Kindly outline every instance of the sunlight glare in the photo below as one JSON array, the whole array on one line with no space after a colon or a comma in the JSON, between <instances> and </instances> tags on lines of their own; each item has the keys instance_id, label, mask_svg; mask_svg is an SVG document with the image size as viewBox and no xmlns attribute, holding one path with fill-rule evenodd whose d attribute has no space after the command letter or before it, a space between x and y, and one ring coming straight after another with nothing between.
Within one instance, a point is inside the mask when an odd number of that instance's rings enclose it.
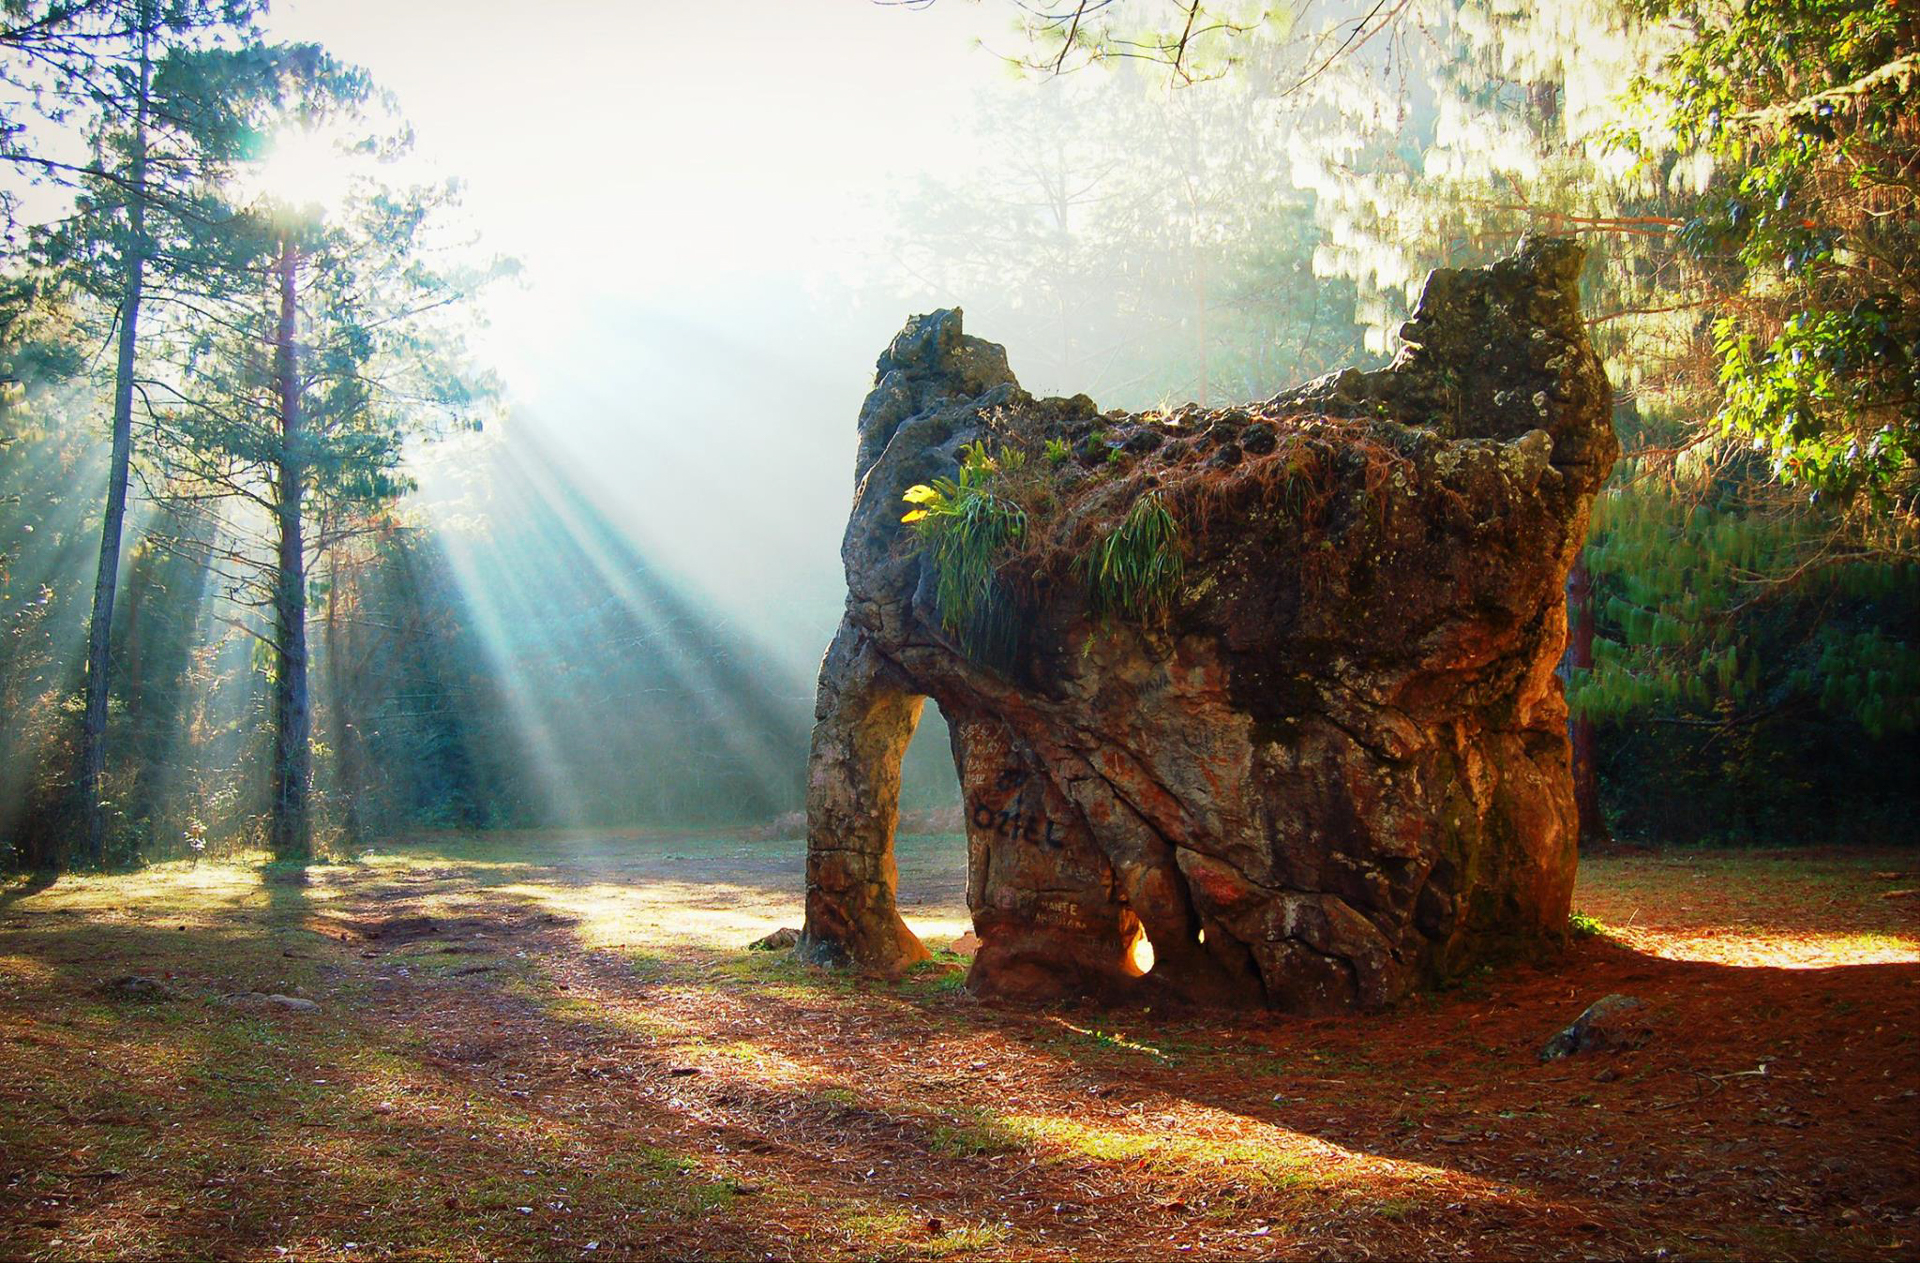
<instances>
[{"instance_id":1,"label":"sunlight glare","mask_svg":"<svg viewBox=\"0 0 1920 1263\"><path fill-rule=\"evenodd\" d=\"M354 181L361 158L343 147L338 137L322 130L298 129L280 133L264 156L251 168L243 186L251 198L302 209L327 209L339 205Z\"/></svg>"},{"instance_id":2,"label":"sunlight glare","mask_svg":"<svg viewBox=\"0 0 1920 1263\"><path fill-rule=\"evenodd\" d=\"M1662 959L1748 968L1791 969L1824 969L1844 966L1920 964L1920 937L1896 932L1864 932L1774 931L1704 927L1646 928L1610 925L1605 933L1632 949Z\"/></svg>"}]
</instances>

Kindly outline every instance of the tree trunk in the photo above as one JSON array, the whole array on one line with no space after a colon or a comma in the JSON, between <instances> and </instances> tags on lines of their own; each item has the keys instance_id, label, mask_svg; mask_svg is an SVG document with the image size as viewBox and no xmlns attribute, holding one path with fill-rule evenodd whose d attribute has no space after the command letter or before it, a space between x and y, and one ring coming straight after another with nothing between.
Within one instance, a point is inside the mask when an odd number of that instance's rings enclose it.
<instances>
[{"instance_id":1,"label":"tree trunk","mask_svg":"<svg viewBox=\"0 0 1920 1263\"><path fill-rule=\"evenodd\" d=\"M296 341L299 250L290 237L284 243L277 267L281 303L276 340L276 379L279 398L281 439L277 471L279 543L274 603L276 620L275 743L272 777L271 849L276 859L304 864L312 857L308 798L311 768L310 711L306 633L306 585L303 528L304 465Z\"/></svg>"},{"instance_id":2,"label":"tree trunk","mask_svg":"<svg viewBox=\"0 0 1920 1263\"><path fill-rule=\"evenodd\" d=\"M1604 845L1611 839L1600 807L1595 752L1594 725L1589 718L1574 715L1569 720L1572 772L1581 846ZM1593 664L1594 615L1591 577L1582 552L1569 573L1567 584L1569 624L1566 664L1570 680L1573 670L1591 670Z\"/></svg>"},{"instance_id":3,"label":"tree trunk","mask_svg":"<svg viewBox=\"0 0 1920 1263\"><path fill-rule=\"evenodd\" d=\"M110 469L88 643L85 704L78 789L82 816L80 862L96 866L105 859L105 814L101 796L106 754L106 728L111 677L110 633L117 586L130 468L133 379L147 245L145 239L146 118L151 81L149 49L149 6L143 4L139 81L129 166L128 233L114 388Z\"/></svg>"},{"instance_id":4,"label":"tree trunk","mask_svg":"<svg viewBox=\"0 0 1920 1263\"><path fill-rule=\"evenodd\" d=\"M329 578L325 617L325 674L332 745L335 753L336 787L341 799L341 828L347 845L357 847L363 841L363 825L360 808L363 782L358 733L350 703L346 663L348 648L344 623L347 611L341 607L343 576L336 543L329 551Z\"/></svg>"}]
</instances>

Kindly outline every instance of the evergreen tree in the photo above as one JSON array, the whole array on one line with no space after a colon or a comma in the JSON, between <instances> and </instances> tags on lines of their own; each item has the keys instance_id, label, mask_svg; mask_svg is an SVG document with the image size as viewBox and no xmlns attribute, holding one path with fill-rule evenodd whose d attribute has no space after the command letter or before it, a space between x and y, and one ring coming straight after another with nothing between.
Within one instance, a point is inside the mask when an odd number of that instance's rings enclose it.
<instances>
[{"instance_id":1,"label":"evergreen tree","mask_svg":"<svg viewBox=\"0 0 1920 1263\"><path fill-rule=\"evenodd\" d=\"M1718 423L1770 453L1770 473L1855 512L1874 551L1914 555L1920 526L1920 238L1913 229L1920 196L1920 11L1870 0L1756 0L1732 8L1690 0L1636 0L1644 17L1678 27L1686 37L1640 81L1641 98L1661 107L1682 143L1698 146L1718 163L1718 176L1680 239L1695 255L1736 258L1741 303L1728 305L1713 325L1721 394Z\"/></svg>"},{"instance_id":2,"label":"evergreen tree","mask_svg":"<svg viewBox=\"0 0 1920 1263\"><path fill-rule=\"evenodd\" d=\"M46 121L70 123L85 109L93 121L90 161L83 164L52 158L27 123L6 119L0 158L80 191L75 215L42 244L80 285L102 296L114 317L115 360L110 395L110 454L86 661L86 693L76 790L80 818L79 858L97 864L104 856L105 813L101 795L111 674L110 641L120 566L132 453L132 420L137 351L149 269L159 244L179 235L161 221L195 215L195 189L215 174L214 159L188 139L212 135L204 120L155 100L155 68L162 57L178 57L251 19L253 4L100 0L93 3L12 6L15 20L0 37L0 48L16 56L0 59L0 78L48 103Z\"/></svg>"},{"instance_id":3,"label":"evergreen tree","mask_svg":"<svg viewBox=\"0 0 1920 1263\"><path fill-rule=\"evenodd\" d=\"M390 502L410 485L401 467L408 440L452 426L475 424L489 397L484 377L465 368L446 323L486 276L435 265L434 215L450 203L453 189L382 185L371 169L406 152L405 129L382 125L381 100L364 74L306 46L254 54L267 73L254 121L260 133L299 157L294 169L272 164L296 182L357 158L367 160L367 173L341 183L332 208L267 187L219 230L218 242L233 289L180 329L169 345L173 363L153 409L173 494L188 503L227 499L256 512L228 513L205 556L271 616L260 636L272 682L269 844L277 859L303 864L311 855L312 710L307 629L311 558L366 527L365 508Z\"/></svg>"}]
</instances>

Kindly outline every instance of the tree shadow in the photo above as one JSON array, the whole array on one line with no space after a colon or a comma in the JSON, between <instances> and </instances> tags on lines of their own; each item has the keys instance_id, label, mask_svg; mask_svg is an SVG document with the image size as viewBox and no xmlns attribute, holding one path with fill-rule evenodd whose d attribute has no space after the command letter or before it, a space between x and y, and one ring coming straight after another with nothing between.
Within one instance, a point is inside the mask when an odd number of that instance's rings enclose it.
<instances>
[{"instance_id":1,"label":"tree shadow","mask_svg":"<svg viewBox=\"0 0 1920 1263\"><path fill-rule=\"evenodd\" d=\"M729 1078L721 1095L750 1117L803 1120L776 1143L831 1182L836 1138L885 1136L885 1150L921 1166L916 1188L967 1187L983 1155L1033 1156L1047 1171L1104 1170L1111 1181L1155 1187L1160 1198L1232 1215L1285 1206L1287 1214L1351 1193L1337 1241L1371 1250L1428 1252L1434 1232L1499 1255L1531 1256L1588 1250L1873 1253L1881 1230L1915 1211L1920 1172L1908 1140L1920 1126L1920 1069L1909 1044L1920 1024L1920 965L1871 963L1799 968L1673 958L1604 937L1477 975L1379 1014L1318 1018L1067 1006L1039 1011L959 997L930 975L893 984L751 966L747 977L689 973L672 984L711 994L746 990L756 1022L795 1032L826 1025L870 1044L869 1072L849 1072L846 1057L801 1058L815 1073L808 1091ZM1614 992L1644 1000L1653 1034L1643 1047L1542 1064L1541 1047L1591 1002ZM959 1081L928 1095L926 1069L943 1061L973 1068L1014 1065L1020 1091L998 1101ZM715 1003L700 1038L754 1038ZM1070 1198L1070 1183L1032 1175L1028 1191ZM981 1057L994 1046L1017 1046L1017 1061ZM1140 1112L1166 1111L1159 1127L1140 1127ZM1376 1220L1355 1227L1351 1214L1371 1205ZM1841 932L1844 919L1821 918L1819 933ZM632 986L603 973L600 984L615 993ZM938 1041L927 1036L925 1018L945 1024Z\"/></svg>"},{"instance_id":2,"label":"tree shadow","mask_svg":"<svg viewBox=\"0 0 1920 1263\"><path fill-rule=\"evenodd\" d=\"M497 1244L525 1244L515 1203L549 1214L514 1173L619 1200L615 1186L591 1184L558 1157L657 1151L619 1178L681 1206L642 1238L650 1249L745 1255L826 1249L766 1214L676 1199L730 1178L809 1200L811 1228L859 1220L863 1249L902 1250L930 1216L967 1224L988 1208L1014 1234L1000 1248L1140 1255L1266 1226L1276 1252L1434 1254L1437 1241L1488 1256L1656 1253L1874 1255L1920 1189L1908 1138L1920 1128L1913 1032L1920 1027L1920 964L1758 968L1669 958L1601 937L1372 1015L1321 1019L1070 1007L1041 1010L972 1000L935 969L890 984L822 971L761 953L616 951L592 937L580 884L686 871L662 857L596 876L562 868L316 873L323 890L271 886L197 927L55 917L0 931L0 954L44 963L70 994L119 961L183 975L194 1005L124 1014L119 1025L34 1028L36 1038L64 1040L60 1061L31 1041L15 1067L0 1067L0 1116L10 1121L34 1095L100 1079L87 1054L143 1040L158 1080L186 1071L180 1116L167 1096L74 1103L78 1118L135 1118L123 1139L188 1144L196 1133L275 1160L239 1164L238 1184L265 1205L319 1203L267 1193L290 1172L348 1171L373 1220L340 1219L353 1238L455 1199ZM1654 1034L1644 1048L1541 1065L1538 1049L1588 1003L1612 991L1646 1000ZM160 1227L162 1250L309 1243L271 1216ZM214 1008L220 990L285 985L321 998L319 1018ZM137 1212L172 1196L129 1163L110 1195ZM236 1040L271 1075L235 1086ZM17 1161L51 1170L48 1148ZM413 1188L416 1211L384 1188Z\"/></svg>"},{"instance_id":3,"label":"tree shadow","mask_svg":"<svg viewBox=\"0 0 1920 1263\"><path fill-rule=\"evenodd\" d=\"M1600 938L1556 956L1483 974L1453 991L1416 996L1386 1013L1306 1020L1264 1015L1184 1015L1161 1024L1137 1010L1088 1010L1067 1020L1083 1034L1070 1055L1135 1101L1175 1101L1240 1120L1283 1145L1289 1136L1384 1160L1412 1176L1384 1197L1404 1223L1472 1235L1497 1254L1550 1253L1604 1240L1610 1252L1647 1253L1710 1243L1739 1255L1780 1252L1862 1256L1879 1250L1884 1229L1920 1211L1920 1167L1910 1143L1920 1122L1920 1067L1910 1045L1920 1021L1920 964L1871 964L1786 969L1669 959ZM1652 1033L1642 1047L1542 1063L1541 1047L1590 1003L1615 992L1643 1000ZM1121 1055L1104 1033L1123 1027L1143 1052ZM995 1027L1032 1045L1033 1023L1002 1019ZM1421 1170L1467 1177L1428 1182Z\"/></svg>"},{"instance_id":4,"label":"tree shadow","mask_svg":"<svg viewBox=\"0 0 1920 1263\"><path fill-rule=\"evenodd\" d=\"M0 912L5 912L19 902L52 888L59 881L60 871L52 869L37 869L26 874L0 891Z\"/></svg>"},{"instance_id":5,"label":"tree shadow","mask_svg":"<svg viewBox=\"0 0 1920 1263\"><path fill-rule=\"evenodd\" d=\"M305 882L266 882L203 907L148 907L131 923L123 906L58 910L1 928L0 1021L10 1046L0 1077L0 1254L39 1253L55 1238L83 1237L110 1253L251 1256L278 1245L303 1253L334 1249L346 1238L430 1257L469 1252L477 1231L504 1257L550 1257L576 1226L605 1245L655 1256L766 1257L784 1246L750 1219L710 1224L706 1217L731 1194L708 1169L712 1154L686 1144L647 1150L607 1124L542 1110L496 1084L452 1075L425 1052L414 1023L397 1023L371 978L389 962L361 962L357 941L342 942ZM166 980L167 994L141 1002L106 997L99 982L127 970ZM260 999L270 992L315 998L318 1012L281 1008ZM511 911L512 899L485 892L492 911ZM521 916L523 926L558 924L538 916ZM499 916L465 927L499 929Z\"/></svg>"},{"instance_id":6,"label":"tree shadow","mask_svg":"<svg viewBox=\"0 0 1920 1263\"><path fill-rule=\"evenodd\" d=\"M313 905L310 893L312 878L306 868L277 869L270 867L261 874L261 889L265 896L271 922L282 927L293 926L303 923L312 911Z\"/></svg>"}]
</instances>

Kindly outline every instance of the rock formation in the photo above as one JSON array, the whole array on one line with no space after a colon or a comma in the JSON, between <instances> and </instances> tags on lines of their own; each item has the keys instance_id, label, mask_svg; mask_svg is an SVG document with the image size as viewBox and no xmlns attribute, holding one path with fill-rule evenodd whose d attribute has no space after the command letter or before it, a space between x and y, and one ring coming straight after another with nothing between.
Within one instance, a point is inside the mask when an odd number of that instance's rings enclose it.
<instances>
[{"instance_id":1,"label":"rock formation","mask_svg":"<svg viewBox=\"0 0 1920 1263\"><path fill-rule=\"evenodd\" d=\"M976 993L1023 998L1163 999L1320 1012L1377 1006L1492 954L1562 938L1568 917L1577 835L1558 662L1564 639L1563 583L1616 450L1608 384L1576 310L1580 247L1529 237L1514 256L1482 270L1434 272L1389 368L1336 373L1255 406L1155 415L1099 414L1087 398L1036 400L1018 387L1000 347L963 334L958 310L913 318L885 351L858 422L857 488L843 547L849 602L821 670L808 791L808 894L801 951L814 959L896 971L928 954L897 913L892 852L901 758L927 696L948 718L967 814L970 907L980 944L967 983ZM932 533L904 522L906 493L968 464L1018 526L992 560L983 607L956 610ZM1100 585L1102 549L1149 499L1177 534L1137 550L1163 580L1130 605Z\"/></svg>"}]
</instances>

